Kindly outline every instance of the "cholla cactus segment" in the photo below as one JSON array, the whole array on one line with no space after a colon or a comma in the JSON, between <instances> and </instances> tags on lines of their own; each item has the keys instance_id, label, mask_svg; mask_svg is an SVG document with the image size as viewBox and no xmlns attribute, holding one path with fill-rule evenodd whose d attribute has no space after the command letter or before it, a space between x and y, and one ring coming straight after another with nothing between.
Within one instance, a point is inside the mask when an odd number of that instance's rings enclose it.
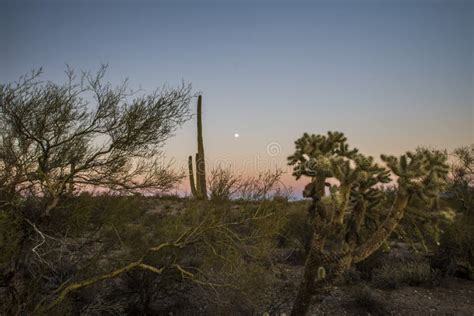
<instances>
[{"instance_id":1,"label":"cholla cactus segment","mask_svg":"<svg viewBox=\"0 0 474 316\"><path fill-rule=\"evenodd\" d=\"M329 131L327 136L323 135L310 135L306 133L299 139L295 143L296 149L294 154L288 157L289 165L294 166L293 175L298 179L302 176L316 176L331 177L331 160L335 157L345 157L350 159L352 157L357 153L357 149L350 150L346 143L346 138L343 133Z\"/></svg>"},{"instance_id":2,"label":"cholla cactus segment","mask_svg":"<svg viewBox=\"0 0 474 316\"><path fill-rule=\"evenodd\" d=\"M326 270L325 268L321 266L322 267L318 267L317 274L317 279L320 280L325 279L326 277Z\"/></svg>"}]
</instances>

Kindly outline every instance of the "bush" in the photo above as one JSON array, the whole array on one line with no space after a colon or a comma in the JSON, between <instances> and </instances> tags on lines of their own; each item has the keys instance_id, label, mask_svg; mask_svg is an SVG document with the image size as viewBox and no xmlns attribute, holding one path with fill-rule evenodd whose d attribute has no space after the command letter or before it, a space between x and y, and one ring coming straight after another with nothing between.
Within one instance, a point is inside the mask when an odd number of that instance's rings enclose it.
<instances>
[{"instance_id":1,"label":"bush","mask_svg":"<svg viewBox=\"0 0 474 316\"><path fill-rule=\"evenodd\" d=\"M211 200L227 200L231 199L235 195L239 188L241 179L239 176L232 174L232 169L219 166L211 170L209 180L209 192Z\"/></svg>"},{"instance_id":2,"label":"bush","mask_svg":"<svg viewBox=\"0 0 474 316\"><path fill-rule=\"evenodd\" d=\"M282 228L280 232L280 240L279 244L281 247L288 246L304 251L305 244L308 237L311 233L310 225L309 225L307 217L308 217L307 212L308 205L305 201L304 201L290 203L286 208L284 214L281 215L284 216L284 220Z\"/></svg>"},{"instance_id":3,"label":"bush","mask_svg":"<svg viewBox=\"0 0 474 316\"><path fill-rule=\"evenodd\" d=\"M470 216L474 216L474 143L469 146L465 146L455 149L451 156L454 156L455 160L451 167L451 172L452 176L448 190L448 196L452 197L454 201L458 203L458 209L466 215Z\"/></svg>"},{"instance_id":4,"label":"bush","mask_svg":"<svg viewBox=\"0 0 474 316\"><path fill-rule=\"evenodd\" d=\"M240 199L247 200L258 200L267 199L271 197L274 192L281 196L280 182L283 171L278 169L274 171L269 170L258 174L257 176L249 177L241 179L239 186L238 194Z\"/></svg>"},{"instance_id":5,"label":"bush","mask_svg":"<svg viewBox=\"0 0 474 316\"><path fill-rule=\"evenodd\" d=\"M385 262L381 267L374 269L372 273L372 283L376 286L380 288L396 289L401 287L404 285L417 286L433 282L436 277L436 273L432 269L429 263L425 260L393 260Z\"/></svg>"},{"instance_id":6,"label":"bush","mask_svg":"<svg viewBox=\"0 0 474 316\"><path fill-rule=\"evenodd\" d=\"M25 289L23 294L28 301L24 306L25 311L32 311L37 307L46 310L48 304L59 296L55 291L64 283L76 285L86 280L91 280L88 286L78 287L50 310L59 314L71 314L71 310L83 310L89 312L100 310L117 313L119 309L132 314L164 314L180 312L182 308L220 315L225 309L233 309L237 304L247 315L261 305L267 304L265 296L273 283L272 256L277 244L277 235L283 222L283 203L270 200L260 201L240 201L236 203L219 203L184 199L176 202L165 199L130 196L97 195L85 194L65 199L52 213L48 222L34 225L19 222L26 227L28 266L20 285ZM16 244L22 235L10 213L0 212L0 241L7 246L0 257L2 265L7 266L10 260L18 256ZM139 260L151 268L164 269L162 274L140 269L127 270L108 279L96 279L130 265ZM18 300L0 294L0 301L5 301L6 308L0 307L0 314L15 314L18 309ZM150 248L172 243L178 244L154 252ZM167 207L174 208L177 212L168 212ZM43 276L33 279L34 274Z\"/></svg>"},{"instance_id":7,"label":"bush","mask_svg":"<svg viewBox=\"0 0 474 316\"><path fill-rule=\"evenodd\" d=\"M474 280L474 217L465 215L459 217L453 224L447 227L441 237L440 244L435 254L432 259L433 268L434 267L442 271L444 275L460 277Z\"/></svg>"},{"instance_id":8,"label":"bush","mask_svg":"<svg viewBox=\"0 0 474 316\"><path fill-rule=\"evenodd\" d=\"M377 293L372 289L366 285L362 285L354 288L351 293L351 296L355 304L365 310L370 314L379 315L385 315L390 314L386 306L387 302L382 298L382 296Z\"/></svg>"}]
</instances>

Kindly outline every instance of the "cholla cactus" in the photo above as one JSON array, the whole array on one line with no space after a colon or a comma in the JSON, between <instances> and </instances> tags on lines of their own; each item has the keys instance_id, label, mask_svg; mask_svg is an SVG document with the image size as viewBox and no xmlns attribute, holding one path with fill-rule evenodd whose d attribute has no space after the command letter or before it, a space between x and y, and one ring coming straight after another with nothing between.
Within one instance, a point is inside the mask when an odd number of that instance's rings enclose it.
<instances>
[{"instance_id":1,"label":"cholla cactus","mask_svg":"<svg viewBox=\"0 0 474 316\"><path fill-rule=\"evenodd\" d=\"M318 290L329 286L345 271L353 264L362 261L379 248L396 228L403 216L409 200L415 196L428 201L435 199L445 184L448 172L447 155L441 152L419 149L415 153L409 152L399 157L381 155L386 167L376 164L373 158L364 156L355 149L350 149L343 134L338 132L328 132L328 135L311 135L305 134L295 142L297 151L288 158L290 165L294 166L293 175L298 179L305 175L312 180L305 188L303 196L312 198L313 202L310 211L310 218L313 228L304 274L293 308L292 315L303 315L307 312L311 298ZM398 177L396 195L395 199L387 216L378 223L376 228L367 235L361 236L361 229L365 223L368 211L381 205L385 197L380 185L391 181L390 173ZM326 186L330 187L331 205L322 202ZM338 185L330 185L326 182L329 177L338 180ZM329 272L321 279L321 268Z\"/></svg>"}]
</instances>

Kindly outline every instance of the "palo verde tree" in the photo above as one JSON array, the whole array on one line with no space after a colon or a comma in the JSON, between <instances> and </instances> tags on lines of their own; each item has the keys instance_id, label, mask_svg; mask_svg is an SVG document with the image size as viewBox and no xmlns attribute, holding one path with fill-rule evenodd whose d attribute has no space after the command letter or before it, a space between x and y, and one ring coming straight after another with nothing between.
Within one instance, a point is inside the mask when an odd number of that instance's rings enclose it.
<instances>
[{"instance_id":1,"label":"palo verde tree","mask_svg":"<svg viewBox=\"0 0 474 316\"><path fill-rule=\"evenodd\" d=\"M42 215L47 215L56 207L62 196L83 188L103 188L115 191L168 190L181 178L181 174L175 172L161 161L160 148L179 126L189 119L190 86L182 85L176 88L163 88L146 95L139 96L128 89L126 80L122 85L115 87L103 81L107 66L102 66L96 74L84 73L77 78L71 69L66 70L67 82L63 85L40 81L41 69L23 77L16 83L0 84L0 198L3 206L13 202L16 197L29 195L40 196L45 203Z\"/></svg>"},{"instance_id":2,"label":"palo verde tree","mask_svg":"<svg viewBox=\"0 0 474 316\"><path fill-rule=\"evenodd\" d=\"M67 199L82 191L98 189L116 193L142 192L148 190L161 192L171 189L184 175L173 170L168 163L163 163L160 148L179 126L190 118L189 103L192 97L190 86L182 84L176 88L165 87L149 94L139 95L129 90L126 81L117 88L104 81L107 66L102 66L96 74L86 73L76 76L72 70L66 69L67 81L63 84L41 81L41 69L21 78L16 83L0 83L0 241L3 254L0 258L0 269L3 281L13 293L9 306L20 306L20 302L27 300L26 294L33 274L31 260L37 257L41 262L45 262L36 250L45 243L46 231L57 230L57 227L47 227L50 223L61 220L51 217L51 213L63 206ZM39 236L42 240L36 247L31 244L35 236Z\"/></svg>"},{"instance_id":3,"label":"palo verde tree","mask_svg":"<svg viewBox=\"0 0 474 316\"><path fill-rule=\"evenodd\" d=\"M381 155L382 159L388 168L376 164L373 158L362 155L357 149L350 149L343 134L339 132L328 132L327 136L305 134L295 142L297 151L288 158L290 165L294 166L293 175L298 179L304 176L310 178L311 182L305 187L304 196L313 200L309 212L309 218L313 229L302 280L292 311L292 315L306 315L312 297L325 291L352 265L365 259L377 250L388 238L395 229L404 215L405 210L412 197L420 198L430 203L438 194L445 184L448 172L447 157L443 152L420 149L413 153L409 152L399 157ZM396 196L390 209L374 230L368 232L363 230L369 213L380 207L384 199L384 192L380 185L390 182L390 172L397 177L397 185ZM326 187L329 194L326 198Z\"/></svg>"}]
</instances>

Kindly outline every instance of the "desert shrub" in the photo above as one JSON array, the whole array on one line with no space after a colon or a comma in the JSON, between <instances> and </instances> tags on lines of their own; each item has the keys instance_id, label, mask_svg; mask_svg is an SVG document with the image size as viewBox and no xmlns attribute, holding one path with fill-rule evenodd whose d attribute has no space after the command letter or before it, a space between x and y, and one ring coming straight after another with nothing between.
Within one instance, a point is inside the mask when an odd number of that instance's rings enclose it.
<instances>
[{"instance_id":1,"label":"desert shrub","mask_svg":"<svg viewBox=\"0 0 474 316\"><path fill-rule=\"evenodd\" d=\"M180 196L175 192L171 193L159 193L154 196L154 198L158 198L162 201L165 201L163 200L178 202L182 200L184 198Z\"/></svg>"},{"instance_id":2,"label":"desert shrub","mask_svg":"<svg viewBox=\"0 0 474 316\"><path fill-rule=\"evenodd\" d=\"M309 225L307 217L307 213L308 203L305 201L291 202L285 209L284 213L281 214L284 218L283 226L280 232L280 247L290 246L300 250L304 251L305 243L311 231Z\"/></svg>"},{"instance_id":3,"label":"desert shrub","mask_svg":"<svg viewBox=\"0 0 474 316\"><path fill-rule=\"evenodd\" d=\"M226 201L234 198L245 201L256 201L268 199L273 199L281 201L288 201L291 197L291 189L280 183L282 172L281 170L270 171L270 170L260 173L255 176L244 177L239 175L233 174L231 168L219 165L211 170L208 180L209 185L208 189L210 199L216 201Z\"/></svg>"},{"instance_id":4,"label":"desert shrub","mask_svg":"<svg viewBox=\"0 0 474 316\"><path fill-rule=\"evenodd\" d=\"M454 220L450 225L446 225L439 241L439 246L436 250L432 259L432 263L434 267L441 270L445 275L461 277L469 279L474 279L474 174L474 145L456 148L452 154L454 161L451 167L451 176L447 192L443 195L445 202L452 208L457 210L457 215Z\"/></svg>"},{"instance_id":5,"label":"desert shrub","mask_svg":"<svg viewBox=\"0 0 474 316\"><path fill-rule=\"evenodd\" d=\"M432 262L434 267L441 270L445 275L462 277L469 279L474 279L474 217L463 215L458 218L454 223L446 228L441 236L439 247L432 258Z\"/></svg>"},{"instance_id":6,"label":"desert shrub","mask_svg":"<svg viewBox=\"0 0 474 316\"><path fill-rule=\"evenodd\" d=\"M354 303L358 306L362 308L370 314L377 315L386 315L390 313L387 309L387 303L380 294L377 293L372 289L366 285L360 285L353 288L351 292L351 296Z\"/></svg>"},{"instance_id":7,"label":"desert shrub","mask_svg":"<svg viewBox=\"0 0 474 316\"><path fill-rule=\"evenodd\" d=\"M273 283L272 256L277 243L277 233L281 228L282 222L280 202L267 200L259 202L247 201L236 203L216 203L208 201L183 200L175 203L179 212L169 213L153 213L151 205L171 204L169 200L103 195L97 196L83 195L68 200L52 213L54 220L36 227L47 236L44 244L38 232L31 231L32 247L41 243L36 255L31 256L31 274L42 274L30 298L31 303L30 310L43 299L50 303L57 295L53 291L63 283L72 284L104 275L141 259L148 267L165 268L162 273L139 270L132 270L107 280L97 282L68 294L65 299L57 304L51 312L60 312L66 307L75 310L107 310L120 307L128 313L142 313L150 314L197 310L213 314L231 310L237 303L244 313L250 313L264 302L264 292ZM187 231L182 244L154 252L151 248L178 240ZM126 298L119 302L116 298ZM228 208L237 208L234 212Z\"/></svg>"},{"instance_id":8,"label":"desert shrub","mask_svg":"<svg viewBox=\"0 0 474 316\"><path fill-rule=\"evenodd\" d=\"M192 247L173 251L173 258L178 258L183 266L200 276L200 281L215 283L217 287L201 286L188 277L183 278L180 274L175 275L174 279L168 275L168 281L161 283L160 292L168 291L167 300L175 299L178 292L166 290L181 284L179 294L183 298L177 302L184 302L184 296L187 300L187 308L193 308L209 314L223 314L239 306L246 315L263 302L265 288L269 288L272 281L272 274L268 271L271 267L273 250L276 245L276 234L280 226L281 219L278 215L277 208L272 201L231 203L217 203L191 200L181 214L177 216L164 218L159 228L155 229L156 233L160 236L173 234L174 230L182 225L189 227L199 227L204 219L216 226L222 225L222 229L209 230L200 242L195 243ZM230 226L225 225L232 222Z\"/></svg>"},{"instance_id":9,"label":"desert shrub","mask_svg":"<svg viewBox=\"0 0 474 316\"><path fill-rule=\"evenodd\" d=\"M436 274L432 269L428 261L419 259L421 260L388 260L380 267L373 270L372 275L372 283L376 286L380 288L396 289L402 287L403 285L416 286L430 283L436 278Z\"/></svg>"},{"instance_id":10,"label":"desert shrub","mask_svg":"<svg viewBox=\"0 0 474 316\"><path fill-rule=\"evenodd\" d=\"M208 180L209 186L208 188L211 201L212 200L228 200L232 198L237 192L239 188L241 180L239 176L233 174L231 168L225 168L221 166L217 166L217 167L211 170L210 175Z\"/></svg>"},{"instance_id":11,"label":"desert shrub","mask_svg":"<svg viewBox=\"0 0 474 316\"><path fill-rule=\"evenodd\" d=\"M83 193L77 196L73 196L63 200L59 206L52 212L52 218L48 220L47 225L52 227L59 226L61 231L67 229L69 234L73 236L79 236L86 231L100 228L108 225L117 227L118 230L121 226L135 222L141 221L140 217L145 212L146 206L146 200L138 196L118 196L102 193L104 194L94 195L87 193Z\"/></svg>"},{"instance_id":12,"label":"desert shrub","mask_svg":"<svg viewBox=\"0 0 474 316\"><path fill-rule=\"evenodd\" d=\"M276 201L287 202L288 202L293 199L293 188L290 186L286 186L283 184L279 184L275 189L272 195L272 199Z\"/></svg>"},{"instance_id":13,"label":"desert shrub","mask_svg":"<svg viewBox=\"0 0 474 316\"><path fill-rule=\"evenodd\" d=\"M21 306L26 311L32 311L38 303L65 282L75 282L109 271L143 254L145 247L151 243L150 229L145 228L143 214L145 210L141 199L133 196L125 197L106 195L94 196L90 194L82 194L76 197L67 197L53 210L48 221L31 222L20 217L15 218L14 214L28 214L31 219L35 218L35 200L26 199L17 207L16 212L0 212L0 223L2 251L2 271L5 276L3 287L15 294L15 288L21 287L26 302ZM83 298L80 290L76 295L68 297L53 311L59 314L71 314L64 312L66 307L76 311L89 303L98 305L87 298ZM19 305L13 296L5 301L4 311L7 315ZM156 224L156 220L152 222L148 221L147 225ZM16 268L15 274L9 271ZM19 242L21 247L15 247Z\"/></svg>"},{"instance_id":14,"label":"desert shrub","mask_svg":"<svg viewBox=\"0 0 474 316\"><path fill-rule=\"evenodd\" d=\"M258 174L258 175L241 179L238 192L238 198L245 200L259 200L266 199L270 198L272 194L279 188L281 177L284 171L278 169L274 171L269 170Z\"/></svg>"},{"instance_id":15,"label":"desert shrub","mask_svg":"<svg viewBox=\"0 0 474 316\"><path fill-rule=\"evenodd\" d=\"M451 177L447 194L458 206L459 211L468 216L474 216L474 148L474 143L469 146L465 146L455 149L452 155L454 157L454 161L451 167Z\"/></svg>"}]
</instances>

